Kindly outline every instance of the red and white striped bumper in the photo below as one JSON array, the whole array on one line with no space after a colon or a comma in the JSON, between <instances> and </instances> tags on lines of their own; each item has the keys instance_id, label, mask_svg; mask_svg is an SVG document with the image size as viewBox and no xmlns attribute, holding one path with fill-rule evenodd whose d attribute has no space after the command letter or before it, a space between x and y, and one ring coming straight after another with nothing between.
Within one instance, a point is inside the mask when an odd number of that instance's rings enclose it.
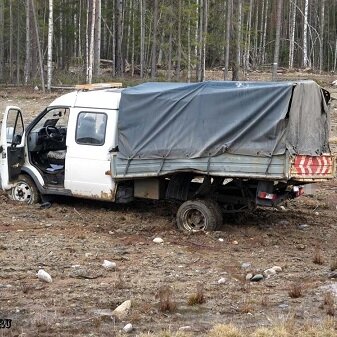
<instances>
[{"instance_id":1,"label":"red and white striped bumper","mask_svg":"<svg viewBox=\"0 0 337 337\"><path fill-rule=\"evenodd\" d=\"M291 178L297 178L305 180L310 179L327 179L335 177L335 159L332 155L310 156L302 155L298 155L294 157L291 163L290 174Z\"/></svg>"}]
</instances>

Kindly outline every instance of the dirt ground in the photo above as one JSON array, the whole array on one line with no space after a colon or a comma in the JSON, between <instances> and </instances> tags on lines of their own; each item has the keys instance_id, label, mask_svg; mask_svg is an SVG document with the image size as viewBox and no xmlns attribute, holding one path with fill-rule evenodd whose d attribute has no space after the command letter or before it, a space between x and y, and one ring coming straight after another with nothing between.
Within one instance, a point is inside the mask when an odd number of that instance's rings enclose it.
<instances>
[{"instance_id":1,"label":"dirt ground","mask_svg":"<svg viewBox=\"0 0 337 337\"><path fill-rule=\"evenodd\" d=\"M318 185L305 196L288 202L280 209L259 209L253 213L227 217L220 231L189 235L178 232L175 226L176 205L165 202L136 202L126 205L120 205L68 198L58 198L49 209L43 209L38 205L30 206L20 205L9 200L5 194L0 194L0 319L12 319L11 329L0 329L0 336L115 336L129 322L134 328L130 335L135 336L143 332L175 331L184 330L195 336L204 336L216 323L233 323L249 332L259 325L267 326L290 318L295 325L318 324L337 314L337 274L331 271L337 267L336 233L337 229L337 189L336 180ZM9 104L21 107L28 122L60 93L44 94L28 90L0 89L0 111ZM283 271L259 282L250 282L245 279L248 272L258 273L274 266L280 266ZM112 315L112 311L125 300L131 300L131 309L125 317L120 319ZM337 137L337 104L333 101L331 138ZM52 284L38 281L36 274L41 267L53 277ZM188 305L198 288L204 297L204 304ZM166 295L171 301L171 311L160 311L160 302ZM102 267L103 259L116 262L116 270L107 270ZM328 86L331 77L319 77L319 81L337 95L337 89ZM164 239L162 244L152 242L156 236ZM293 78L301 77L296 73Z\"/></svg>"}]
</instances>

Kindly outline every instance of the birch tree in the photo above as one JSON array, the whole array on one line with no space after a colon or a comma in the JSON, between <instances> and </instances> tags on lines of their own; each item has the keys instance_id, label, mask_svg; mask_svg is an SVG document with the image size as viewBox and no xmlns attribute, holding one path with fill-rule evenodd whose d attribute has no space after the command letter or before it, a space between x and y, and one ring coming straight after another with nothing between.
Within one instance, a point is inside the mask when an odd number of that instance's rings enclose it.
<instances>
[{"instance_id":1,"label":"birch tree","mask_svg":"<svg viewBox=\"0 0 337 337\"><path fill-rule=\"evenodd\" d=\"M309 4L309 0L305 0L304 7L303 29L303 67L306 68L308 67L308 50L307 41L308 23L308 14Z\"/></svg>"},{"instance_id":2,"label":"birch tree","mask_svg":"<svg viewBox=\"0 0 337 337\"><path fill-rule=\"evenodd\" d=\"M53 0L49 0L49 10L48 31L48 47L47 68L47 90L49 91L51 90L52 76L52 70L53 66L52 62L53 48Z\"/></svg>"},{"instance_id":3,"label":"birch tree","mask_svg":"<svg viewBox=\"0 0 337 337\"><path fill-rule=\"evenodd\" d=\"M88 77L88 83L90 84L92 83L93 71L94 51L94 33L95 23L96 5L96 1L93 1L92 4L92 12L91 23L90 38L89 57Z\"/></svg>"},{"instance_id":4,"label":"birch tree","mask_svg":"<svg viewBox=\"0 0 337 337\"><path fill-rule=\"evenodd\" d=\"M293 67L294 55L295 37L296 19L297 4L297 0L293 0L290 5L291 9L291 14L290 31L289 50L289 59L288 63L289 69L292 69Z\"/></svg>"},{"instance_id":5,"label":"birch tree","mask_svg":"<svg viewBox=\"0 0 337 337\"><path fill-rule=\"evenodd\" d=\"M283 0L278 0L277 5L277 13L276 32L275 42L274 57L273 67L272 78L274 80L276 80L277 75L277 71L279 60L280 40L281 22L282 12Z\"/></svg>"},{"instance_id":6,"label":"birch tree","mask_svg":"<svg viewBox=\"0 0 337 337\"><path fill-rule=\"evenodd\" d=\"M224 76L224 80L227 80L228 78L229 63L230 49L231 26L232 6L232 0L227 0L227 13L226 32L226 46L225 59Z\"/></svg>"}]
</instances>

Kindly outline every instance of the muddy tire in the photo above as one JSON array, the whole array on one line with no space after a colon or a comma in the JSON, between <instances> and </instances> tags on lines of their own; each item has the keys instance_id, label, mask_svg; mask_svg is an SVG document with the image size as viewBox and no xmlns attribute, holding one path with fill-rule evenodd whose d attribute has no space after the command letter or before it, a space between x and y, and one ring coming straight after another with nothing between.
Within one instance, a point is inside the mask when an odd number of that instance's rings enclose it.
<instances>
[{"instance_id":1,"label":"muddy tire","mask_svg":"<svg viewBox=\"0 0 337 337\"><path fill-rule=\"evenodd\" d=\"M9 198L14 201L29 204L34 204L39 202L40 200L40 195L38 190L35 184L31 178L29 176L25 175L20 175L15 183L15 185L8 193Z\"/></svg>"},{"instance_id":2,"label":"muddy tire","mask_svg":"<svg viewBox=\"0 0 337 337\"><path fill-rule=\"evenodd\" d=\"M196 200L190 200L183 203L179 208L177 214L177 227L181 230L187 232L209 231L213 231L217 229L222 223L222 214L221 209L217 203L212 200L208 200L198 199Z\"/></svg>"}]
</instances>

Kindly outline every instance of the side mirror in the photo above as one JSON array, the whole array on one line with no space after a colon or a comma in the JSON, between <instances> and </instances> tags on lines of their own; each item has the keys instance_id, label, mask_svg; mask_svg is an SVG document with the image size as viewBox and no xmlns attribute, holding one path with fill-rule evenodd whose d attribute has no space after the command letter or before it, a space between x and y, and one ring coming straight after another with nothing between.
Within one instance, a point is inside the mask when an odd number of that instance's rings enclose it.
<instances>
[{"instance_id":1,"label":"side mirror","mask_svg":"<svg viewBox=\"0 0 337 337\"><path fill-rule=\"evenodd\" d=\"M18 134L14 135L12 143L12 145L17 145L21 144L22 139L22 135L21 135Z\"/></svg>"}]
</instances>

